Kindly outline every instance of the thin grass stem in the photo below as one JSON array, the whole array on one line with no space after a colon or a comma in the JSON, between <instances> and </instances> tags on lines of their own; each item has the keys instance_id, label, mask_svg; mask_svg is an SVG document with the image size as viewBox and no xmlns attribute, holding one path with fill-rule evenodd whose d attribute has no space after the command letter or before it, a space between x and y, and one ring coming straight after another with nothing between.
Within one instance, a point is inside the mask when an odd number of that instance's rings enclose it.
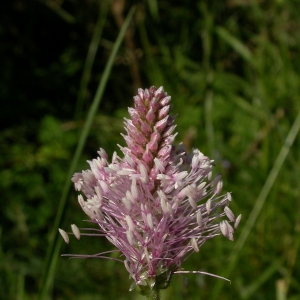
<instances>
[{"instance_id":1,"label":"thin grass stem","mask_svg":"<svg viewBox=\"0 0 300 300\"><path fill-rule=\"evenodd\" d=\"M229 258L229 262L226 269L225 268L224 277L228 278L230 274L237 264L242 249L254 225L271 190L277 177L280 170L283 165L293 143L300 129L300 110L297 116L282 147L274 164L260 193L245 225L233 249L232 254ZM224 284L221 280L220 280L212 291L212 295L211 299L217 299Z\"/></svg>"},{"instance_id":2,"label":"thin grass stem","mask_svg":"<svg viewBox=\"0 0 300 300\"><path fill-rule=\"evenodd\" d=\"M77 100L75 112L75 119L77 120L82 117L82 111L84 104L88 84L91 76L91 72L95 59L96 54L98 49L106 19L109 6L108 1L104 1L101 7L102 9L100 13L96 24L88 51L82 75L80 82L79 89L77 96Z\"/></svg>"},{"instance_id":3,"label":"thin grass stem","mask_svg":"<svg viewBox=\"0 0 300 300\"><path fill-rule=\"evenodd\" d=\"M67 197L71 186L71 182L70 178L75 170L82 152L93 121L103 95L113 64L114 60L122 42L126 31L134 14L135 8L133 7L128 14L126 19L113 46L112 52L107 63L102 77L100 81L92 104L89 110L88 115L80 136L68 173L60 201L56 217L51 235L45 263L43 276L38 298L41 300L45 299L49 292L53 283L57 263L58 255L61 245L61 240L58 236L58 230L65 214Z\"/></svg>"}]
</instances>

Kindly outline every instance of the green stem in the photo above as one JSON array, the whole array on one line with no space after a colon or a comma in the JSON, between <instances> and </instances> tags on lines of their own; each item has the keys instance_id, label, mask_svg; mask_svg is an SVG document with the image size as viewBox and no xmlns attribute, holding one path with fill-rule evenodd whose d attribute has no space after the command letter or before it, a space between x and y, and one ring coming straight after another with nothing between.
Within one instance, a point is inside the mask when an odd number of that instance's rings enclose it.
<instances>
[{"instance_id":1,"label":"green stem","mask_svg":"<svg viewBox=\"0 0 300 300\"><path fill-rule=\"evenodd\" d=\"M149 294L145 296L145 299L150 300L159 300L160 298L160 291L159 289L155 289L155 286L153 289L149 289Z\"/></svg>"}]
</instances>

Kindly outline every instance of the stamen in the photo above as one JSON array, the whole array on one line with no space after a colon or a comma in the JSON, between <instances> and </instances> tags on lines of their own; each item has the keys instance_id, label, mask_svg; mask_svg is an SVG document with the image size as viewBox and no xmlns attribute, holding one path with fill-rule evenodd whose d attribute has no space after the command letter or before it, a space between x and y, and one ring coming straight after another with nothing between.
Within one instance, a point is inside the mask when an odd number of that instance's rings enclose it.
<instances>
[{"instance_id":1,"label":"stamen","mask_svg":"<svg viewBox=\"0 0 300 300\"><path fill-rule=\"evenodd\" d=\"M75 237L79 240L80 240L80 232L78 227L74 224L72 224L71 227L73 233Z\"/></svg>"},{"instance_id":2,"label":"stamen","mask_svg":"<svg viewBox=\"0 0 300 300\"><path fill-rule=\"evenodd\" d=\"M59 228L59 230L58 228L59 232L66 243L69 244L69 237L67 233L63 230Z\"/></svg>"}]
</instances>

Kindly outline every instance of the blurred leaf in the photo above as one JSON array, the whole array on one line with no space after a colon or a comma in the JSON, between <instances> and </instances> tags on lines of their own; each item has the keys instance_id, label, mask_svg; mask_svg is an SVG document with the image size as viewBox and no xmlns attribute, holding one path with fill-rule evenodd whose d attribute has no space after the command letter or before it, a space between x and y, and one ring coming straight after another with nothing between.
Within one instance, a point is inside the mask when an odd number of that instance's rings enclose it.
<instances>
[{"instance_id":1,"label":"blurred leaf","mask_svg":"<svg viewBox=\"0 0 300 300\"><path fill-rule=\"evenodd\" d=\"M253 60L252 55L252 54L248 48L248 47L243 44L240 40L233 35L223 27L216 27L216 31L217 35L221 38L227 43L238 53L247 61L251 62Z\"/></svg>"}]
</instances>

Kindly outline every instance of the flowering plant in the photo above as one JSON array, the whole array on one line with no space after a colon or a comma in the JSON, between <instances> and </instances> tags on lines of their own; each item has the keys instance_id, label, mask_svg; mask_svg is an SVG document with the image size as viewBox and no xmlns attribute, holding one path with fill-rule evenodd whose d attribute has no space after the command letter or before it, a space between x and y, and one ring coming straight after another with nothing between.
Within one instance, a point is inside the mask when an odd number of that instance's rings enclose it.
<instances>
[{"instance_id":1,"label":"flowering plant","mask_svg":"<svg viewBox=\"0 0 300 300\"><path fill-rule=\"evenodd\" d=\"M85 197L79 195L78 200L82 209L99 228L94 231L100 236L105 236L123 254L125 267L133 280L131 290L137 287L140 293L151 299L159 299L159 290L168 286L172 275L176 273L185 273L180 268L183 261L193 252L198 252L200 247L209 239L221 233L232 241L234 230L230 223L234 223L234 229L238 226L241 216L236 218L228 206L231 199L231 193L221 195L222 181L219 175L212 179L213 161L196 149L191 153L187 153L183 145L176 146L172 145L176 136L174 118L169 115L171 97L161 88L150 87L144 90L140 89L134 99L134 108L129 108L130 119L125 119L125 127L127 134L123 136L126 142L126 147L119 146L122 153L122 158L115 153L110 164L108 160L108 156L103 149L98 150L99 158L88 161L90 169L74 174L72 180L77 191L81 191ZM73 232L78 239L81 234L76 226L72 225ZM62 236L68 241L68 235L60 229ZM103 257L106 253L101 253L96 256ZM228 220L219 220L225 216Z\"/></svg>"}]
</instances>

